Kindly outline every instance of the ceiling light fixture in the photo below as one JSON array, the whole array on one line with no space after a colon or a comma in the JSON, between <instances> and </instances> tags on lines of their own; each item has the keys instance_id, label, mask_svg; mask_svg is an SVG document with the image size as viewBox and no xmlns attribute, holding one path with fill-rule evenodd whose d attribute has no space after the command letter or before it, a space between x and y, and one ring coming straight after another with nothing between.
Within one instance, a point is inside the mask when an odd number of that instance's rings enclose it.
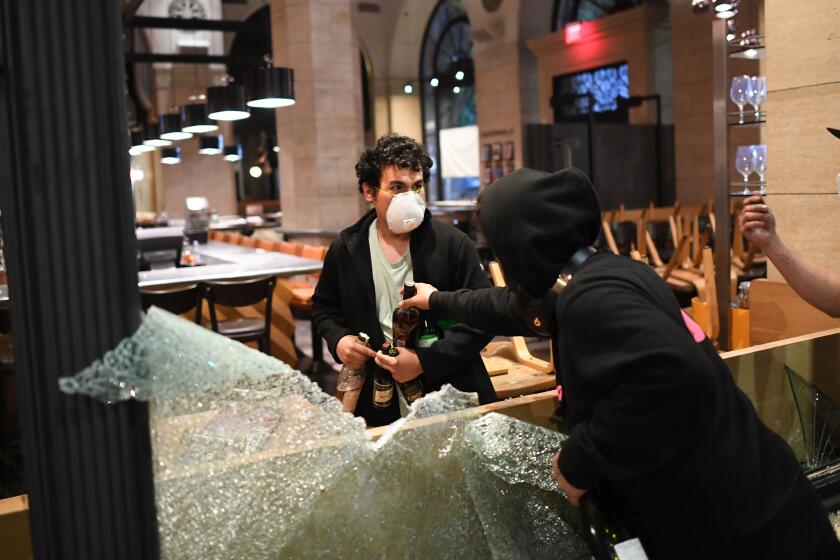
<instances>
[{"instance_id":1,"label":"ceiling light fixture","mask_svg":"<svg viewBox=\"0 0 840 560\"><path fill-rule=\"evenodd\" d=\"M262 176L263 172L261 167L256 165L249 167L249 175L254 178L259 178Z\"/></svg>"},{"instance_id":2,"label":"ceiling light fixture","mask_svg":"<svg viewBox=\"0 0 840 560\"><path fill-rule=\"evenodd\" d=\"M198 134L204 134L218 130L218 126L215 122L211 122L207 115L207 105L204 103L194 103L181 106L181 119L182 131L187 133Z\"/></svg>"},{"instance_id":3,"label":"ceiling light fixture","mask_svg":"<svg viewBox=\"0 0 840 560\"><path fill-rule=\"evenodd\" d=\"M144 143L145 138L142 129L132 129L130 132L130 142L129 155L136 156L146 152L153 151L155 147Z\"/></svg>"},{"instance_id":4,"label":"ceiling light fixture","mask_svg":"<svg viewBox=\"0 0 840 560\"><path fill-rule=\"evenodd\" d=\"M168 140L164 140L160 138L160 131L158 123L147 123L143 125L144 140L144 144L155 147L162 147L169 146L173 143Z\"/></svg>"},{"instance_id":5,"label":"ceiling light fixture","mask_svg":"<svg viewBox=\"0 0 840 560\"><path fill-rule=\"evenodd\" d=\"M181 131L181 119L179 113L168 113L160 115L159 120L160 138L164 140L175 141L180 141L192 138L192 133Z\"/></svg>"},{"instance_id":6,"label":"ceiling light fixture","mask_svg":"<svg viewBox=\"0 0 840 560\"><path fill-rule=\"evenodd\" d=\"M229 83L228 85L220 86L214 86L207 89L207 103L208 117L213 120L230 121L242 120L250 117L250 113L245 102L245 94L243 86Z\"/></svg>"},{"instance_id":7,"label":"ceiling light fixture","mask_svg":"<svg viewBox=\"0 0 840 560\"><path fill-rule=\"evenodd\" d=\"M214 135L210 136L203 136L199 138L199 146L198 153L204 155L217 155L223 153L223 144L221 135Z\"/></svg>"},{"instance_id":8,"label":"ceiling light fixture","mask_svg":"<svg viewBox=\"0 0 840 560\"><path fill-rule=\"evenodd\" d=\"M433 87L437 87L439 84L439 79L435 77L432 77L430 81L430 85Z\"/></svg>"},{"instance_id":9,"label":"ceiling light fixture","mask_svg":"<svg viewBox=\"0 0 840 560\"><path fill-rule=\"evenodd\" d=\"M224 160L230 162L237 162L241 160L242 153L241 146L238 144L234 145L229 145L224 147Z\"/></svg>"},{"instance_id":10,"label":"ceiling light fixture","mask_svg":"<svg viewBox=\"0 0 840 560\"><path fill-rule=\"evenodd\" d=\"M463 80L465 75L463 71L462 70L458 70L455 75L455 79L459 81Z\"/></svg>"},{"instance_id":11,"label":"ceiling light fixture","mask_svg":"<svg viewBox=\"0 0 840 560\"><path fill-rule=\"evenodd\" d=\"M405 83L405 84L403 89L405 94L409 95L413 93L413 87L411 83Z\"/></svg>"},{"instance_id":12,"label":"ceiling light fixture","mask_svg":"<svg viewBox=\"0 0 840 560\"><path fill-rule=\"evenodd\" d=\"M172 165L180 163L181 159L181 152L180 147L174 146L169 146L171 147L166 147L161 150L161 164Z\"/></svg>"},{"instance_id":13,"label":"ceiling light fixture","mask_svg":"<svg viewBox=\"0 0 840 560\"><path fill-rule=\"evenodd\" d=\"M247 105L251 107L262 108L277 108L295 105L294 71L290 68L266 66L256 69L254 99L248 100Z\"/></svg>"}]
</instances>

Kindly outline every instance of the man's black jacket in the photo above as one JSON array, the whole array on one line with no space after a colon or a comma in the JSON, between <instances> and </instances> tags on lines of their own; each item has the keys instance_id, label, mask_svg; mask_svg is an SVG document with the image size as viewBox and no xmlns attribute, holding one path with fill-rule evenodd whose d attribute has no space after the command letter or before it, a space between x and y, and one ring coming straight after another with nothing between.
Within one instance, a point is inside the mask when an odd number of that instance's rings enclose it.
<instances>
[{"instance_id":1,"label":"man's black jacket","mask_svg":"<svg viewBox=\"0 0 840 560\"><path fill-rule=\"evenodd\" d=\"M343 336L367 332L373 349L378 349L384 341L377 314L368 237L369 229L376 216L373 210L341 233L340 239L330 245L313 299L313 317L318 331L326 340L330 351L337 361L336 345ZM410 248L414 280L431 284L442 289L455 290L463 288L477 289L490 286L473 245L467 236L452 226L432 219L427 210L424 221L411 235ZM416 350L424 373L420 376L427 393L438 390L444 383L449 383L459 390L478 393L480 403L492 402L497 398L479 353L492 337L480 331L461 324L456 324L442 333L441 339L431 347ZM377 409L372 406L372 375L367 375L355 412L371 426L385 425L399 418L398 402L395 398L390 409ZM430 318L436 324L449 318L432 313Z\"/></svg>"},{"instance_id":2,"label":"man's black jacket","mask_svg":"<svg viewBox=\"0 0 840 560\"><path fill-rule=\"evenodd\" d=\"M564 417L572 431L560 454L559 469L573 486L585 489L607 484L629 526L640 537L651 559L793 559L840 558L840 549L815 494L786 442L762 423L748 397L736 385L729 370L697 326L686 320L668 286L648 267L623 257L599 252L583 264L542 323L553 323L555 358L565 406ZM490 289L471 292L434 293L430 299L432 310L498 334L534 334L519 297L510 290Z\"/></svg>"}]
</instances>

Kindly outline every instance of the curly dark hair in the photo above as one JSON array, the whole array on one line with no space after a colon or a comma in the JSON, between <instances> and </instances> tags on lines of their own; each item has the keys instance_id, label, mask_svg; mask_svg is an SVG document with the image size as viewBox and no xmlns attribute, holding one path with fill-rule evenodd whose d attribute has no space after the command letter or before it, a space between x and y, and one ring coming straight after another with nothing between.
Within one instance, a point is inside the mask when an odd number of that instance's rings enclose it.
<instances>
[{"instance_id":1,"label":"curly dark hair","mask_svg":"<svg viewBox=\"0 0 840 560\"><path fill-rule=\"evenodd\" d=\"M359 191L363 192L363 184L367 183L372 186L379 187L381 180L383 167L395 165L401 168L409 168L415 171L422 171L424 185L428 185L432 160L420 143L411 138L394 133L392 133L379 138L373 148L366 149L361 155L355 166L356 173L359 183Z\"/></svg>"}]
</instances>

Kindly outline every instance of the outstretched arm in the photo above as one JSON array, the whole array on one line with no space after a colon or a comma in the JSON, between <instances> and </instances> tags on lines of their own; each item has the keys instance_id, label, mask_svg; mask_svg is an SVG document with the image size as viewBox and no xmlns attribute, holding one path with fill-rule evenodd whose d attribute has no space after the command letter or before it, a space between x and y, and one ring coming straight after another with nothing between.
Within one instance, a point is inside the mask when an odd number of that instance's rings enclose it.
<instances>
[{"instance_id":1,"label":"outstretched arm","mask_svg":"<svg viewBox=\"0 0 840 560\"><path fill-rule=\"evenodd\" d=\"M793 289L810 304L833 317L840 317L840 275L809 261L786 244L776 232L774 215L761 196L754 196L747 199L739 216L739 224L742 232L748 240L763 250Z\"/></svg>"}]
</instances>

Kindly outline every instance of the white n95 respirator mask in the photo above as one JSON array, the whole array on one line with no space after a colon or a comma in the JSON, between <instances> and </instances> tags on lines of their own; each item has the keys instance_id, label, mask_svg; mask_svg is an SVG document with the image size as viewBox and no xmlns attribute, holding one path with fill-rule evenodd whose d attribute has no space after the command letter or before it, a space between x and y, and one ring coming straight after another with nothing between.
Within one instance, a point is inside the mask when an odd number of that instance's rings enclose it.
<instances>
[{"instance_id":1,"label":"white n95 respirator mask","mask_svg":"<svg viewBox=\"0 0 840 560\"><path fill-rule=\"evenodd\" d=\"M426 208L425 203L418 193L411 191L392 196L393 197L386 213L386 219L389 229L396 234L402 234L407 233L419 227L423 220Z\"/></svg>"}]
</instances>

